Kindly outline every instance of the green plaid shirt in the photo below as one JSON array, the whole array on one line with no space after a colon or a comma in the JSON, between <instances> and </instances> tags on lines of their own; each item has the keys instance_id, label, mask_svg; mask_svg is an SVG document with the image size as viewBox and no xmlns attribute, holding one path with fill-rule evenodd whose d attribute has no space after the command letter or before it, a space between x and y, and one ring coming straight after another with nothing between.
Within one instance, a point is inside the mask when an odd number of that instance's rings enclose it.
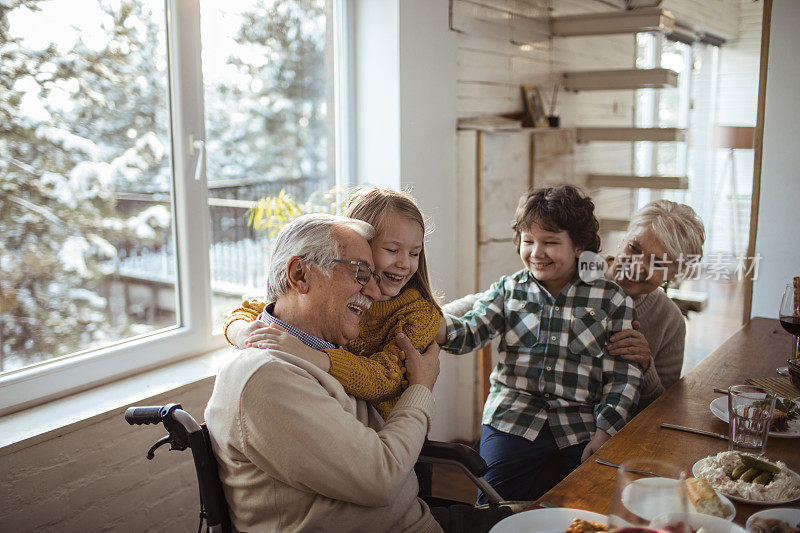
<instances>
[{"instance_id":1,"label":"green plaid shirt","mask_svg":"<svg viewBox=\"0 0 800 533\"><path fill-rule=\"evenodd\" d=\"M533 441L548 420L559 449L590 440L597 427L613 436L626 422L638 400L642 372L639 366L603 352L606 340L613 333L630 328L636 314L633 302L617 284L603 279L587 284L576 275L554 299L526 268L495 283L474 304L472 310L460 318L446 314L447 341L443 348L452 353L467 353L482 347L501 334L499 350L505 353L490 375L491 389L484 408L482 422L502 431Z\"/></svg>"}]
</instances>

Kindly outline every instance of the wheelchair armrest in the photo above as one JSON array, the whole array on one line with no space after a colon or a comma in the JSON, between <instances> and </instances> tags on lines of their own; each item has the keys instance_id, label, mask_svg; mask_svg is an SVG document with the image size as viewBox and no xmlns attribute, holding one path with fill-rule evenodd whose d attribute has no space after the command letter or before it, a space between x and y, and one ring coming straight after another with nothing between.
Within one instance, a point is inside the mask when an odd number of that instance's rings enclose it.
<instances>
[{"instance_id":1,"label":"wheelchair armrest","mask_svg":"<svg viewBox=\"0 0 800 533\"><path fill-rule=\"evenodd\" d=\"M460 465L464 467L476 477L481 477L487 472L487 466L483 458L472 448L463 444L425 440L420 454L419 461L426 462L452 464Z\"/></svg>"}]
</instances>

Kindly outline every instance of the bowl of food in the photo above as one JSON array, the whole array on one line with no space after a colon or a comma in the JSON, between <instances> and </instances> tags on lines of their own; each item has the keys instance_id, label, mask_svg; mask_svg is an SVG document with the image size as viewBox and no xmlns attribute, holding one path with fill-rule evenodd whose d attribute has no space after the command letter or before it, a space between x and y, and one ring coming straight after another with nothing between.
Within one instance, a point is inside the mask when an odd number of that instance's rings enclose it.
<instances>
[{"instance_id":1,"label":"bowl of food","mask_svg":"<svg viewBox=\"0 0 800 533\"><path fill-rule=\"evenodd\" d=\"M650 524L651 528L657 531L667 531L670 524L681 523L679 522L685 519L692 531L698 532L702 529L704 533L746 533L745 529L732 522L720 517L705 514L693 513L686 514L678 513L671 513L656 517Z\"/></svg>"},{"instance_id":2,"label":"bowl of food","mask_svg":"<svg viewBox=\"0 0 800 533\"><path fill-rule=\"evenodd\" d=\"M797 533L800 529L800 509L784 508L774 508L755 513L747 520L746 527L747 531L754 533Z\"/></svg>"},{"instance_id":3,"label":"bowl of food","mask_svg":"<svg viewBox=\"0 0 800 533\"><path fill-rule=\"evenodd\" d=\"M780 505L800 499L800 475L790 469L781 461L774 462L747 454L730 451L704 458L696 462L692 468L693 475L706 480L715 490L724 494L730 499L757 505Z\"/></svg>"}]
</instances>

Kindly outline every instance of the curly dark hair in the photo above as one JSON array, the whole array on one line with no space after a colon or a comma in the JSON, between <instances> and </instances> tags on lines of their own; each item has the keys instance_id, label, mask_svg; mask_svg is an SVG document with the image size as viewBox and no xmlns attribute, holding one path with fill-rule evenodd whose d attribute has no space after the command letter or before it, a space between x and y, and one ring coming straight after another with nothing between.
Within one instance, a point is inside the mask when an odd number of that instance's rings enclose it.
<instances>
[{"instance_id":1,"label":"curly dark hair","mask_svg":"<svg viewBox=\"0 0 800 533\"><path fill-rule=\"evenodd\" d=\"M549 231L567 231L574 245L584 251L600 252L599 222L594 215L594 204L588 196L584 196L578 188L568 185L555 187L545 187L533 190L521 197L515 213L514 232L514 242L519 252L521 233L535 223Z\"/></svg>"}]
</instances>

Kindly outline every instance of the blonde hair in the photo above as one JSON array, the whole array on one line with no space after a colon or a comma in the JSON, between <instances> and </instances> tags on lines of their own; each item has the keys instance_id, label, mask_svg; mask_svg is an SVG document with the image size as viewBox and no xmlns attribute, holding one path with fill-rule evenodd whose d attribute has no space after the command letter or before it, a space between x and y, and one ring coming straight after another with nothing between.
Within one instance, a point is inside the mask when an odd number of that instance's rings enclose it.
<instances>
[{"instance_id":1,"label":"blonde hair","mask_svg":"<svg viewBox=\"0 0 800 533\"><path fill-rule=\"evenodd\" d=\"M413 197L410 193L372 187L357 189L349 198L345 210L345 216L364 221L372 225L376 231L376 235L382 232L390 214L395 213L419 224L423 231L423 236L427 235L424 218ZM418 269L406 285L415 289L436 308L441 315L441 308L434 295L431 285L427 266L424 240L419 254Z\"/></svg>"},{"instance_id":2,"label":"blonde hair","mask_svg":"<svg viewBox=\"0 0 800 533\"><path fill-rule=\"evenodd\" d=\"M662 242L670 259L676 260L682 256L697 256L698 260L703 255L703 245L705 241L705 231L703 222L697 214L690 206L666 200L658 200L648 204L633 215L628 227L628 235L636 230L651 229L656 237ZM682 267L678 274L683 274L688 266L686 261L681 261Z\"/></svg>"}]
</instances>

